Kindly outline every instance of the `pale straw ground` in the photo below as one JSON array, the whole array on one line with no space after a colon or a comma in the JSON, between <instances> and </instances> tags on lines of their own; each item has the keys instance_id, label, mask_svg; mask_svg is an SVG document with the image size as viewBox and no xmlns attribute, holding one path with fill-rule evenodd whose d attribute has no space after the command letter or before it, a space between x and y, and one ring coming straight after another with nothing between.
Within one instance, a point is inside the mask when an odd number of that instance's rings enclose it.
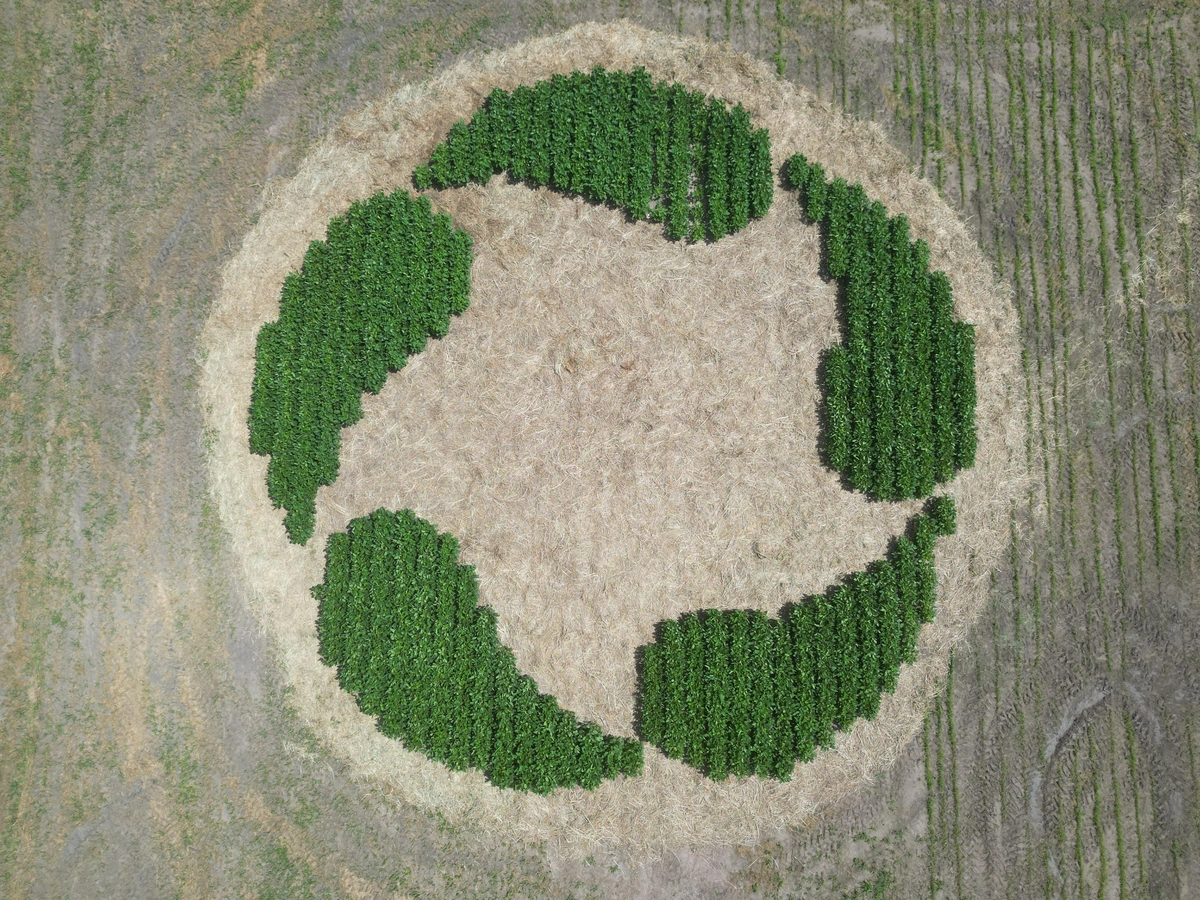
<instances>
[{"instance_id":1,"label":"pale straw ground","mask_svg":"<svg viewBox=\"0 0 1200 900\"><path fill-rule=\"evenodd\" d=\"M555 844L572 856L607 844L646 857L683 845L755 841L760 830L800 825L893 763L917 729L946 672L948 656L981 612L1007 539L1012 501L1023 494L1024 411L1014 307L962 223L875 125L852 121L774 74L766 64L720 47L620 24L588 24L457 64L430 82L408 86L346 120L286 185L268 192L259 221L229 263L203 338L203 395L210 434L210 480L261 626L270 636L295 709L329 749L395 801L442 813L447 821ZM412 190L410 176L457 119L470 117L494 85L506 89L599 64L610 70L645 66L655 81L673 81L745 106L754 124L770 129L774 170L798 151L907 216L953 284L956 313L977 327L978 463L948 486L959 508L959 534L938 541L938 614L920 635L919 654L873 722L860 722L785 784L752 778L715 783L647 746L644 775L543 797L492 788L479 772L455 773L381 735L318 658L312 586L322 580L325 537L377 508L409 508L457 537L522 671L567 708L611 732L631 736L636 647L651 640L654 623L692 609L753 607L773 613L879 558L921 503L873 503L845 489L818 458L817 368L822 350L838 340L834 287L818 278L818 231L802 223L795 195L778 184L770 214L712 245L668 242L660 225L626 222L624 213L495 177L487 184L429 194L475 240L470 308L364 405L364 418L343 433L341 476L318 494L316 533L306 547L291 545L265 492L266 459L249 454L246 419L258 327L277 316L281 283L333 217L377 191Z\"/></svg>"}]
</instances>

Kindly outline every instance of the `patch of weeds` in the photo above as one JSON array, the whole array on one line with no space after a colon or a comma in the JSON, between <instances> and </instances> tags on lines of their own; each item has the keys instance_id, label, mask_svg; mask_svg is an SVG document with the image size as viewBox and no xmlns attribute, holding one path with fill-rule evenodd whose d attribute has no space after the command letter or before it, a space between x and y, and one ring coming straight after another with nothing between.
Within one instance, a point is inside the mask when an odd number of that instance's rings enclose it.
<instances>
[{"instance_id":1,"label":"patch of weeds","mask_svg":"<svg viewBox=\"0 0 1200 900\"><path fill-rule=\"evenodd\" d=\"M419 43L414 39L398 59L396 64L398 71L404 71L419 63L432 73L443 59L456 57L468 47L481 39L482 32L494 24L488 15L480 15L472 19L455 34L453 30L458 23L454 20L431 17L418 21L402 30L408 35L421 35L423 40Z\"/></svg>"},{"instance_id":2,"label":"patch of weeds","mask_svg":"<svg viewBox=\"0 0 1200 900\"><path fill-rule=\"evenodd\" d=\"M739 875L743 887L747 888L750 894L777 895L783 886L783 876L778 860L786 855L782 845L775 841L767 841L755 847L739 847L736 852L737 857L750 859L748 865Z\"/></svg>"},{"instance_id":3,"label":"patch of weeds","mask_svg":"<svg viewBox=\"0 0 1200 900\"><path fill-rule=\"evenodd\" d=\"M267 71L276 71L282 69L289 59L289 54L286 43L280 42L273 42L268 45L265 64Z\"/></svg>"},{"instance_id":4,"label":"patch of weeds","mask_svg":"<svg viewBox=\"0 0 1200 900\"><path fill-rule=\"evenodd\" d=\"M264 45L264 41L259 41L251 46L239 49L221 62L219 66L199 82L199 91L201 95L216 95L224 101L226 114L233 117L239 116L244 112L247 98L254 85L254 56ZM268 64L275 60L268 54Z\"/></svg>"},{"instance_id":5,"label":"patch of weeds","mask_svg":"<svg viewBox=\"0 0 1200 900\"><path fill-rule=\"evenodd\" d=\"M237 18L243 15L250 10L252 4L250 0L221 0L216 9L218 15L229 18Z\"/></svg>"},{"instance_id":6,"label":"patch of weeds","mask_svg":"<svg viewBox=\"0 0 1200 900\"><path fill-rule=\"evenodd\" d=\"M872 879L863 882L850 892L843 895L845 900L882 900L889 897L895 896L891 891L893 881L890 871L881 871Z\"/></svg>"},{"instance_id":7,"label":"patch of weeds","mask_svg":"<svg viewBox=\"0 0 1200 900\"><path fill-rule=\"evenodd\" d=\"M0 157L3 161L8 178L8 192L7 217L14 219L32 203L31 170L31 131L28 123L32 121L34 66L33 54L19 54L12 36L5 36L0 42L5 54L13 63L6 73L4 86L0 93Z\"/></svg>"},{"instance_id":8,"label":"patch of weeds","mask_svg":"<svg viewBox=\"0 0 1200 900\"><path fill-rule=\"evenodd\" d=\"M440 810L436 810L434 814L436 818L438 831L441 834L449 836L458 836L461 830L459 826L449 820L445 816Z\"/></svg>"},{"instance_id":9,"label":"patch of weeds","mask_svg":"<svg viewBox=\"0 0 1200 900\"><path fill-rule=\"evenodd\" d=\"M301 828L306 828L318 819L321 814L320 806L305 797L301 796L297 798L295 809L291 812L290 817L294 824Z\"/></svg>"},{"instance_id":10,"label":"patch of weeds","mask_svg":"<svg viewBox=\"0 0 1200 900\"><path fill-rule=\"evenodd\" d=\"M394 894L398 893L401 889L407 887L411 876L412 871L410 866L405 866L402 871L392 873L387 882L387 889L390 893Z\"/></svg>"},{"instance_id":11,"label":"patch of weeds","mask_svg":"<svg viewBox=\"0 0 1200 900\"><path fill-rule=\"evenodd\" d=\"M272 840L260 856L264 870L257 895L258 900L299 900L316 897L317 879L309 866L303 862L292 859L283 845Z\"/></svg>"},{"instance_id":12,"label":"patch of weeds","mask_svg":"<svg viewBox=\"0 0 1200 900\"><path fill-rule=\"evenodd\" d=\"M243 112L247 95L253 86L253 78L248 57L257 49L257 44L247 54L240 50L222 64L220 79L220 93L227 103L230 116L238 116Z\"/></svg>"},{"instance_id":13,"label":"patch of weeds","mask_svg":"<svg viewBox=\"0 0 1200 900\"><path fill-rule=\"evenodd\" d=\"M92 173L94 144L91 138L91 131L94 120L96 84L101 79L100 38L93 33L87 39L73 43L72 88L62 102L69 111L63 130L63 147L71 157L71 166L74 171L74 186L80 188L88 182Z\"/></svg>"},{"instance_id":14,"label":"patch of weeds","mask_svg":"<svg viewBox=\"0 0 1200 900\"><path fill-rule=\"evenodd\" d=\"M174 783L175 802L181 807L190 806L199 799L199 788L198 784L199 764L188 749L194 741L193 729L189 724L171 722L172 716L161 716L152 706L148 714L152 732L158 740L156 755L168 779Z\"/></svg>"}]
</instances>

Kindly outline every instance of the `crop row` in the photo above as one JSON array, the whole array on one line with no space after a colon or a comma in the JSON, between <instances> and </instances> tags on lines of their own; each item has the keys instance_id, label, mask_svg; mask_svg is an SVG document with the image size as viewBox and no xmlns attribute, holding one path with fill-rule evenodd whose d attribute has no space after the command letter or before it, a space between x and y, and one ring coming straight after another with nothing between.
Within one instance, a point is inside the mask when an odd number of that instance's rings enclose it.
<instances>
[{"instance_id":1,"label":"crop row","mask_svg":"<svg viewBox=\"0 0 1200 900\"><path fill-rule=\"evenodd\" d=\"M456 121L445 140L433 150L428 164L414 170L414 185L419 189L456 187L472 181L485 183L495 174L507 171L514 179L625 208L632 219L665 222L670 238L702 239L706 234L715 240L744 228L750 219L762 217L770 207L773 191L769 136L765 128L754 129L740 103L729 111L724 102L676 84L653 83L645 70L605 72L599 65L589 73L556 74L531 86L519 86L510 93L496 87L470 122Z\"/></svg>"},{"instance_id":2,"label":"crop row","mask_svg":"<svg viewBox=\"0 0 1200 900\"><path fill-rule=\"evenodd\" d=\"M911 535L898 538L888 556L823 594L786 607L778 619L753 610L705 610L660 623L655 642L643 647L638 725L643 739L656 745L669 757L683 760L716 780L754 774L788 781L797 760L810 761L816 748L831 745L834 730L847 729L858 718L874 718L883 692L894 691L901 663L914 661L920 624L933 620L935 581L933 550L936 537L955 531L955 507L950 497L937 497L912 524Z\"/></svg>"},{"instance_id":3,"label":"crop row","mask_svg":"<svg viewBox=\"0 0 1200 900\"><path fill-rule=\"evenodd\" d=\"M450 316L467 309L472 248L470 235L453 227L447 213L431 214L429 199L399 191L353 204L347 212L329 223L326 240L311 243L299 271L288 274L282 288L279 318L262 326L257 336L255 373L249 415L250 450L270 457L267 473L268 494L276 506L288 510L283 523L292 542L304 544L313 532L317 488L335 481L339 468L340 430L361 418L361 394L380 391L389 373L400 369L409 355L422 351L428 338L445 336Z\"/></svg>"},{"instance_id":4,"label":"crop row","mask_svg":"<svg viewBox=\"0 0 1200 900\"><path fill-rule=\"evenodd\" d=\"M347 531L331 535L327 543L325 581L312 589L319 605L317 628L321 660L337 669L337 678L366 714L377 717L381 732L456 770L479 769L495 786L542 793L578 785L590 789L620 774L635 776L641 773L643 757L640 741L604 735L594 723L581 723L518 671L512 652L498 641L495 611L479 604L475 568L458 564L458 541L408 510L377 512L351 521Z\"/></svg>"},{"instance_id":5,"label":"crop row","mask_svg":"<svg viewBox=\"0 0 1200 900\"><path fill-rule=\"evenodd\" d=\"M976 446L975 420L974 327L954 319L950 282L942 271L929 271L929 247L923 240L910 240L909 222L903 215L889 216L883 204L868 199L860 184L849 185L842 178L827 181L822 167L797 154L787 161L786 180L800 192L808 219L820 224L825 245L827 274L840 282L845 324L844 343L830 348L825 360L826 444L829 463L855 488L884 501L928 496L938 484L951 479L956 470L973 465Z\"/></svg>"}]
</instances>

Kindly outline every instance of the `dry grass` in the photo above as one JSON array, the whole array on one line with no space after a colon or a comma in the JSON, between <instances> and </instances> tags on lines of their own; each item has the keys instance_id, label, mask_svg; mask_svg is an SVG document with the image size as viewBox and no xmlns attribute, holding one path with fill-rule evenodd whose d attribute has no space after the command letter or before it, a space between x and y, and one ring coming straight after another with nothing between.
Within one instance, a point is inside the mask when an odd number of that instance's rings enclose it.
<instances>
[{"instance_id":1,"label":"dry grass","mask_svg":"<svg viewBox=\"0 0 1200 900\"><path fill-rule=\"evenodd\" d=\"M1023 495L1024 398L1018 392L1019 353L1012 302L962 224L876 127L848 119L745 55L620 24L586 24L482 58L465 59L429 83L408 86L347 120L284 187L267 193L261 218L229 265L204 336L203 396L214 440L210 456L212 490L244 565L255 611L273 640L295 707L331 751L345 757L360 778L385 786L396 800L443 813L446 819L554 843L573 856L610 844L644 857L687 844L754 842L761 830L801 824L896 760L939 687L951 647L960 642L986 602L990 573L1002 557L1012 499ZM265 493L266 459L249 455L246 420L257 328L277 316L280 285L329 221L358 199L403 186L456 119L469 117L494 85L506 89L597 64L616 70L643 64L656 80L672 80L745 106L755 124L770 128L775 168L798 150L907 216L953 284L957 313L977 326L979 461L949 488L959 506L959 534L938 544L938 618L921 632L919 661L905 670L875 721L858 725L784 784L752 778L716 784L648 746L643 777L541 797L492 788L478 773L455 773L381 735L318 659L311 585L321 582L325 537L376 507L410 508L458 537L522 669L567 707L613 732L631 735L635 651L660 619L708 606L778 609L879 557L919 504L872 504L842 488L817 459L816 368L821 350L838 339L833 289L818 279L816 230L802 225L794 195L778 189L770 215L712 246L667 242L660 225L626 223L623 214L496 177L488 184L430 195L475 240L471 308L364 406L364 419L343 434L342 477L318 495L316 533L306 548L290 545Z\"/></svg>"}]
</instances>

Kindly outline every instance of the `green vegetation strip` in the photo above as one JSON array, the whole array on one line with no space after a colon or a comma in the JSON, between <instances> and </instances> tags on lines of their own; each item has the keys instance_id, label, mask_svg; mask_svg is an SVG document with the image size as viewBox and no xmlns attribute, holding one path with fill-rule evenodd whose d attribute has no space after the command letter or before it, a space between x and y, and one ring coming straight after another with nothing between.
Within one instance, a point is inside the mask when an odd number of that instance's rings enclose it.
<instances>
[{"instance_id":1,"label":"green vegetation strip","mask_svg":"<svg viewBox=\"0 0 1200 900\"><path fill-rule=\"evenodd\" d=\"M829 464L854 487L879 500L900 500L928 496L936 485L951 479L956 470L973 465L976 451L974 349L974 326L954 319L950 282L942 271L929 272L929 246L922 240L910 241L908 218L888 215L882 203L869 200L860 184L850 185L842 178L827 181L822 167L797 153L787 161L786 180L800 192L807 217L820 225L825 244L828 275L840 281L845 327L844 343L830 348L825 360L826 444Z\"/></svg>"},{"instance_id":2,"label":"green vegetation strip","mask_svg":"<svg viewBox=\"0 0 1200 900\"><path fill-rule=\"evenodd\" d=\"M898 538L888 556L825 593L786 607L778 619L754 610L704 610L659 624L655 641L641 649L638 725L641 736L670 757L683 760L715 780L753 774L788 781L797 760L810 761L817 747L831 746L834 731L848 729L857 718L874 718L883 692L894 691L901 663L915 661L917 631L933 618L935 581L933 550L936 537L955 532L955 508L951 497L935 497L911 525L911 535Z\"/></svg>"},{"instance_id":3,"label":"green vegetation strip","mask_svg":"<svg viewBox=\"0 0 1200 900\"><path fill-rule=\"evenodd\" d=\"M434 148L428 165L416 168L413 179L417 189L458 187L472 181L483 183L502 171L531 186L545 186L625 209L632 219L666 223L669 238L698 240L707 235L715 241L767 213L774 195L769 137L765 128L754 129L740 103L730 111L720 98L708 98L677 83L655 85L642 67L630 72L607 72L597 65L589 76L578 71L507 91L495 88L469 123L456 122L445 141Z\"/></svg>"},{"instance_id":4,"label":"green vegetation strip","mask_svg":"<svg viewBox=\"0 0 1200 900\"><path fill-rule=\"evenodd\" d=\"M325 581L312 589L319 604L317 628L321 659L337 669L339 684L356 698L361 711L377 718L381 732L456 770L479 769L498 787L546 793L560 787L580 786L591 789L619 774L639 776L644 760L640 741L604 735L594 723L581 723L518 671L512 652L498 642L495 611L479 604L475 568L458 564L458 541L408 510L397 513L382 510L352 521L347 531L331 535L327 543Z\"/></svg>"},{"instance_id":5,"label":"green vegetation strip","mask_svg":"<svg viewBox=\"0 0 1200 900\"><path fill-rule=\"evenodd\" d=\"M431 214L429 199L398 192L354 203L347 213L330 221L326 240L311 243L299 272L289 274L283 283L279 319L262 325L257 338L255 371L249 415L250 450L271 457L267 472L268 493L274 504L287 510L284 522L290 540L303 545L313 533L317 488L334 482L339 471L340 429L361 419L361 394L379 392L391 372L400 370L409 355L422 351L428 338L446 335L450 316L467 309L472 246L469 234L453 227L447 213Z\"/></svg>"}]
</instances>

